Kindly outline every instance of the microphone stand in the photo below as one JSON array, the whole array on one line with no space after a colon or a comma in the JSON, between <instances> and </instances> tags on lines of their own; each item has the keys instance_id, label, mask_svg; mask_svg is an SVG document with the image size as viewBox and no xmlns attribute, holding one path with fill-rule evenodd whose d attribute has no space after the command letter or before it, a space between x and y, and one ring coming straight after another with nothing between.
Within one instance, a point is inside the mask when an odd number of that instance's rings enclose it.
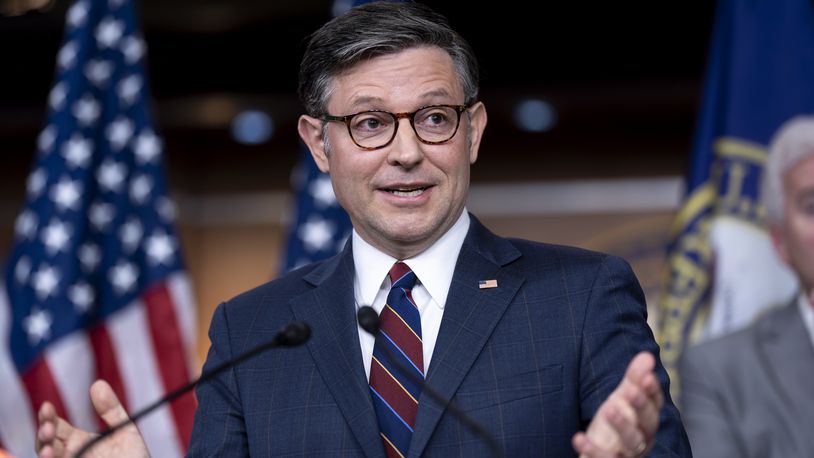
<instances>
[{"instance_id":1,"label":"microphone stand","mask_svg":"<svg viewBox=\"0 0 814 458\"><path fill-rule=\"evenodd\" d=\"M126 426L137 421L165 403L170 402L193 388L200 383L206 382L226 369L237 365L268 349L281 346L288 347L298 346L306 342L310 337L310 328L305 322L292 322L275 335L274 339L251 349L239 355L235 358L224 362L204 373L197 379L181 387L174 390L136 413L129 418L107 429L85 444L74 457L79 458L101 441Z\"/></svg>"}]
</instances>

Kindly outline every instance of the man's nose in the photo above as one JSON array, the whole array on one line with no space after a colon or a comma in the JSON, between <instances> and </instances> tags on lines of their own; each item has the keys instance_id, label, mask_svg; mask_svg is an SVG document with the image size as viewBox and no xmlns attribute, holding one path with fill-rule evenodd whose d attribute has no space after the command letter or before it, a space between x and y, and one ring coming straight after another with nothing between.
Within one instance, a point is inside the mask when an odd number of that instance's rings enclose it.
<instances>
[{"instance_id":1,"label":"man's nose","mask_svg":"<svg viewBox=\"0 0 814 458\"><path fill-rule=\"evenodd\" d=\"M424 155L421 142L413 128L408 118L403 118L398 120L399 124L394 140L388 147L389 151L387 157L388 161L391 165L400 166L406 168L411 168L420 163Z\"/></svg>"}]
</instances>

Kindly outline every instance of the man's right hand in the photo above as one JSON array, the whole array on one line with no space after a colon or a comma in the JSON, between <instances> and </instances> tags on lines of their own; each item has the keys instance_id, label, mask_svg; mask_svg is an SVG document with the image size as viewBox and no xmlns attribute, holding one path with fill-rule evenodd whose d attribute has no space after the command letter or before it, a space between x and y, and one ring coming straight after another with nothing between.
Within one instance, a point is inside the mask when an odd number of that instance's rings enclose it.
<instances>
[{"instance_id":1,"label":"man's right hand","mask_svg":"<svg viewBox=\"0 0 814 458\"><path fill-rule=\"evenodd\" d=\"M38 415L39 427L37 433L36 448L39 458L51 458L74 457L83 445L94 438L96 434L76 428L64 419L58 416L52 403L46 402L40 408ZM149 456L145 442L134 424L129 424L89 450L85 456L102 458L103 457L142 458ZM97 413L110 428L128 419L128 415L110 386L106 381L98 380L91 386L90 393L92 403Z\"/></svg>"}]
</instances>

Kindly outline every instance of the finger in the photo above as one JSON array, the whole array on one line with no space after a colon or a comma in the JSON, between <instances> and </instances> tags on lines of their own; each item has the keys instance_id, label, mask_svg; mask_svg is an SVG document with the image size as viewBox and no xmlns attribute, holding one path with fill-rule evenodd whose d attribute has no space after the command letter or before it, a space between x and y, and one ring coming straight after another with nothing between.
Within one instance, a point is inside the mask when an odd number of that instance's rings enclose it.
<instances>
[{"instance_id":1,"label":"finger","mask_svg":"<svg viewBox=\"0 0 814 458\"><path fill-rule=\"evenodd\" d=\"M49 402L45 400L41 406L38 412L38 419L40 424L50 420L56 418L56 411L53 405Z\"/></svg>"},{"instance_id":2,"label":"finger","mask_svg":"<svg viewBox=\"0 0 814 458\"><path fill-rule=\"evenodd\" d=\"M633 358L629 364L625 374L624 379L637 384L640 384L646 375L653 372L655 365L655 358L651 353L644 351L639 353Z\"/></svg>"},{"instance_id":3,"label":"finger","mask_svg":"<svg viewBox=\"0 0 814 458\"><path fill-rule=\"evenodd\" d=\"M619 438L623 456L633 456L639 453L646 445L646 437L639 427L635 414L630 406L614 405L607 410L606 416L609 422L616 432ZM626 412L623 407L630 409Z\"/></svg>"},{"instance_id":4,"label":"finger","mask_svg":"<svg viewBox=\"0 0 814 458\"><path fill-rule=\"evenodd\" d=\"M639 425L646 436L650 437L654 436L658 428L660 414L663 404L663 395L655 377L651 374L645 384L653 384L658 388L652 395L648 395L646 386L642 398L647 401L641 406L636 406L639 419Z\"/></svg>"},{"instance_id":5,"label":"finger","mask_svg":"<svg viewBox=\"0 0 814 458\"><path fill-rule=\"evenodd\" d=\"M35 449L39 452L43 448L47 446L56 439L56 423L58 419L55 408L51 403L46 401L41 406L38 412L38 421L39 425L36 436Z\"/></svg>"},{"instance_id":6,"label":"finger","mask_svg":"<svg viewBox=\"0 0 814 458\"><path fill-rule=\"evenodd\" d=\"M97 413L105 422L109 426L114 426L129 419L128 415L112 388L105 380L98 380L90 387L90 392L91 400Z\"/></svg>"},{"instance_id":7,"label":"finger","mask_svg":"<svg viewBox=\"0 0 814 458\"><path fill-rule=\"evenodd\" d=\"M612 455L602 450L591 441L586 434L582 432L577 432L572 439L572 446L579 455L580 458L600 458L611 457Z\"/></svg>"}]
</instances>

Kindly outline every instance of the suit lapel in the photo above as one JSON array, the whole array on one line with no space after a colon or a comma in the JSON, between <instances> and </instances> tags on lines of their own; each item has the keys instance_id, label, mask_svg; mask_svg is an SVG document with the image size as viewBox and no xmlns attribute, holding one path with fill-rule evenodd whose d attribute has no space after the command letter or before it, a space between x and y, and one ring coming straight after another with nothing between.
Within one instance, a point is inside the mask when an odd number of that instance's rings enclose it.
<instances>
[{"instance_id":1,"label":"suit lapel","mask_svg":"<svg viewBox=\"0 0 814 458\"><path fill-rule=\"evenodd\" d=\"M519 252L507 241L490 233L472 215L470 229L457 261L440 329L427 376L427 382L447 400L452 399L469 370L475 362L492 332L523 282L523 278L505 265L521 256ZM419 401L419 408L410 449L410 456L421 456L445 409L445 403L440 403L423 394ZM498 287L479 289L479 280L497 280Z\"/></svg>"},{"instance_id":2,"label":"suit lapel","mask_svg":"<svg viewBox=\"0 0 814 458\"><path fill-rule=\"evenodd\" d=\"M362 362L355 313L355 303L353 293L353 262L349 243L342 254L325 263L306 276L304 280L316 286L313 290L289 301L295 317L309 324L313 335L306 345L321 376L327 385L350 428L367 457L383 457L384 453L379 434L379 430Z\"/></svg>"}]
</instances>

